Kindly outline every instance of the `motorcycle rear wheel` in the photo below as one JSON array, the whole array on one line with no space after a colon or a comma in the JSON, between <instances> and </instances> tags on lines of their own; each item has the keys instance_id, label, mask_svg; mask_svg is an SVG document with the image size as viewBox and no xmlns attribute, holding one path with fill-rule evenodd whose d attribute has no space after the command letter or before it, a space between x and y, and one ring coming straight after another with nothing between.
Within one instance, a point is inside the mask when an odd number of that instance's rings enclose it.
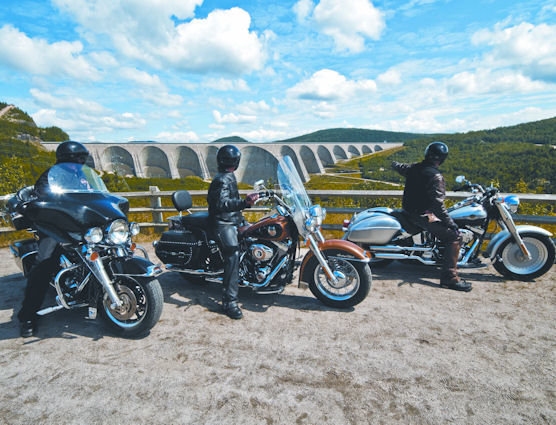
<instances>
[{"instance_id":1,"label":"motorcycle rear wheel","mask_svg":"<svg viewBox=\"0 0 556 425\"><path fill-rule=\"evenodd\" d=\"M158 279L136 279L129 276L118 276L114 281L115 290L123 302L122 308L112 308L112 302L106 293L99 301L98 309L102 318L110 327L113 330L120 335L131 337L142 335L151 329L159 319L162 312L163 304L163 293Z\"/></svg>"},{"instance_id":2,"label":"motorcycle rear wheel","mask_svg":"<svg viewBox=\"0 0 556 425\"><path fill-rule=\"evenodd\" d=\"M320 263L313 257L307 265L309 275L313 277L309 283L309 287L314 296L326 305L331 307L340 308L348 308L356 305L363 301L370 291L372 280L371 271L367 263L356 261L350 261L338 258L328 259L328 263L333 273L339 271L344 278L340 278L338 284L335 284L328 279Z\"/></svg>"},{"instance_id":3,"label":"motorcycle rear wheel","mask_svg":"<svg viewBox=\"0 0 556 425\"><path fill-rule=\"evenodd\" d=\"M546 236L533 233L524 233L520 235L532 258L529 260L524 257L519 247L512 238L508 238L500 247L497 254L497 259L493 265L496 270L502 275L513 279L525 281L533 279L542 275L548 271L554 263L555 257L555 247L551 240Z\"/></svg>"}]
</instances>

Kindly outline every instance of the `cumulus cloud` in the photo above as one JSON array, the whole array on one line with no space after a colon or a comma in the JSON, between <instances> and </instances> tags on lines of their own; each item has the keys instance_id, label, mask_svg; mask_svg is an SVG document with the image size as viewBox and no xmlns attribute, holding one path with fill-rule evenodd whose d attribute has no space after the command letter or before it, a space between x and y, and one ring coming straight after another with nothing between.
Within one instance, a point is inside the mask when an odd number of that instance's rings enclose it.
<instances>
[{"instance_id":1,"label":"cumulus cloud","mask_svg":"<svg viewBox=\"0 0 556 425\"><path fill-rule=\"evenodd\" d=\"M144 0L140 2L132 0L98 0L94 2L87 0L53 0L59 8L73 16L86 32L90 33L93 37L98 34L107 35L120 53L128 57L142 61L156 67L171 67L177 70L203 73L213 71L235 74L249 73L262 67L265 59L263 44L256 33L249 30L251 19L249 14L243 9L236 7L226 10L215 10L203 19L195 19L177 24L172 17L182 20L194 17L195 6L202 4L202 0Z\"/></svg>"},{"instance_id":2,"label":"cumulus cloud","mask_svg":"<svg viewBox=\"0 0 556 425\"><path fill-rule=\"evenodd\" d=\"M203 86L208 88L220 91L249 91L249 88L245 80L241 79L235 79L215 78L211 78L206 80L202 84Z\"/></svg>"},{"instance_id":3,"label":"cumulus cloud","mask_svg":"<svg viewBox=\"0 0 556 425\"><path fill-rule=\"evenodd\" d=\"M246 132L241 132L232 134L238 136L250 141L257 142L261 142L277 140L284 138L287 134L286 132L277 130L270 130L261 128L253 130Z\"/></svg>"},{"instance_id":4,"label":"cumulus cloud","mask_svg":"<svg viewBox=\"0 0 556 425\"><path fill-rule=\"evenodd\" d=\"M248 101L241 104L236 107L237 111L243 114L250 115L254 115L258 113L268 111L272 108L263 100L257 102L253 101Z\"/></svg>"},{"instance_id":5,"label":"cumulus cloud","mask_svg":"<svg viewBox=\"0 0 556 425\"><path fill-rule=\"evenodd\" d=\"M473 72L466 71L456 74L448 80L447 85L448 90L453 93L473 94L502 93L512 92L517 93L528 93L542 91L546 89L548 85L543 82L534 80L517 72L510 70L505 70L495 71L488 69L479 69Z\"/></svg>"},{"instance_id":6,"label":"cumulus cloud","mask_svg":"<svg viewBox=\"0 0 556 425\"><path fill-rule=\"evenodd\" d=\"M337 72L329 69L324 69L314 73L310 78L299 83L287 91L289 95L296 98L308 100L327 101L344 100L358 95L371 93L377 91L376 83L372 80L367 79L359 80L349 80L345 77Z\"/></svg>"},{"instance_id":7,"label":"cumulus cloud","mask_svg":"<svg viewBox=\"0 0 556 425\"><path fill-rule=\"evenodd\" d=\"M99 72L81 56L83 45L80 41L71 42L63 41L51 43L39 38L31 38L10 25L4 25L0 30L0 62L15 69L36 75L57 76L67 76L82 80L97 80L100 76Z\"/></svg>"},{"instance_id":8,"label":"cumulus cloud","mask_svg":"<svg viewBox=\"0 0 556 425\"><path fill-rule=\"evenodd\" d=\"M492 30L484 29L475 33L472 38L472 42L476 45L485 44L492 47L492 51L486 55L486 60L493 66L510 66L521 71L526 75L534 79L556 82L556 25L541 24L535 25L524 22L516 26L505 28L500 23Z\"/></svg>"},{"instance_id":9,"label":"cumulus cloud","mask_svg":"<svg viewBox=\"0 0 556 425\"><path fill-rule=\"evenodd\" d=\"M309 1L301 0L293 7L298 19L302 20L307 18L319 31L333 38L338 50L356 53L363 51L366 39L378 40L385 26L383 13L368 0L322 0L312 9L313 4Z\"/></svg>"},{"instance_id":10,"label":"cumulus cloud","mask_svg":"<svg viewBox=\"0 0 556 425\"><path fill-rule=\"evenodd\" d=\"M315 6L312 0L300 0L293 6L293 10L296 15L298 22L303 22L313 11Z\"/></svg>"},{"instance_id":11,"label":"cumulus cloud","mask_svg":"<svg viewBox=\"0 0 556 425\"><path fill-rule=\"evenodd\" d=\"M218 110L213 110L213 116L215 120L219 124L242 124L255 122L257 118L255 115L237 115L233 113L226 114L222 115Z\"/></svg>"},{"instance_id":12,"label":"cumulus cloud","mask_svg":"<svg viewBox=\"0 0 556 425\"><path fill-rule=\"evenodd\" d=\"M157 75L152 75L144 71L133 68L125 67L120 70L120 75L127 80L132 81L138 84L140 88L136 93L142 98L150 102L160 106L170 107L174 107L179 105L183 102L183 98L179 95L170 94L166 86L161 81Z\"/></svg>"},{"instance_id":13,"label":"cumulus cloud","mask_svg":"<svg viewBox=\"0 0 556 425\"><path fill-rule=\"evenodd\" d=\"M401 83L402 82L401 78L401 74L398 70L391 69L381 74L377 77L377 81L381 84L388 85L397 85Z\"/></svg>"},{"instance_id":14,"label":"cumulus cloud","mask_svg":"<svg viewBox=\"0 0 556 425\"><path fill-rule=\"evenodd\" d=\"M36 102L36 103L49 109L77 111L87 114L91 114L95 115L106 114L109 112L105 107L96 102L85 100L75 96L61 97L57 97L53 95L34 88L31 88L30 92Z\"/></svg>"},{"instance_id":15,"label":"cumulus cloud","mask_svg":"<svg viewBox=\"0 0 556 425\"><path fill-rule=\"evenodd\" d=\"M155 138L157 141L164 142L195 142L199 140L198 134L192 131L186 132L162 132L156 135Z\"/></svg>"}]
</instances>

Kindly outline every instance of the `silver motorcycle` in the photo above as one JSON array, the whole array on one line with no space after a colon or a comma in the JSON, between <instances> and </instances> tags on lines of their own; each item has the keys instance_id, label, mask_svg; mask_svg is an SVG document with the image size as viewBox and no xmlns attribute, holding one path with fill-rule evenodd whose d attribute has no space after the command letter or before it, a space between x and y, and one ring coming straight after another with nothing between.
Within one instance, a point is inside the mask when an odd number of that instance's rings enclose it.
<instances>
[{"instance_id":1,"label":"silver motorcycle","mask_svg":"<svg viewBox=\"0 0 556 425\"><path fill-rule=\"evenodd\" d=\"M516 212L519 205L519 197L515 195L500 197L498 188L490 187L484 188L480 185L467 181L464 176L458 176L455 181L464 185L462 189L470 190L472 195L448 208L448 213L458 226L462 241L458 262L458 268L481 268L491 264L501 275L518 280L529 280L545 274L554 265L555 249L550 231L531 225L516 225L511 214ZM384 266L394 260L402 260L417 261L425 265L440 265L442 261L443 246L433 235L414 224L403 210L395 210L383 207L378 207L365 210L344 221L344 239L354 242L370 252L372 256L371 267ZM501 230L492 237L483 251L483 242L487 240L489 224L495 220Z\"/></svg>"}]
</instances>

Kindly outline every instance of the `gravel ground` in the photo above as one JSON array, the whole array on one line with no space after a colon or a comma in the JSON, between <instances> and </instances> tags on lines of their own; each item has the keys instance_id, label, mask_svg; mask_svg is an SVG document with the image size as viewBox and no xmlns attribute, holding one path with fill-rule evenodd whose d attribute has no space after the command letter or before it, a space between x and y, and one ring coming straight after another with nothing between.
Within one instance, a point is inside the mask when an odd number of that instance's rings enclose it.
<instances>
[{"instance_id":1,"label":"gravel ground","mask_svg":"<svg viewBox=\"0 0 556 425\"><path fill-rule=\"evenodd\" d=\"M368 298L349 312L328 308L315 299L309 291L290 285L282 295L256 295L246 289L239 292L245 319L236 322L219 313L220 288L213 284L198 286L171 272L160 277L165 303L161 319L148 335L139 339L116 338L100 321L85 319L86 309L56 312L41 319L38 336L22 340L14 314L22 299L25 282L6 249L0 249L0 424L349 424L479 424L556 423L555 370L555 268L542 278L527 283L503 280L492 267L475 271L465 271L461 274L475 285L472 292L464 293L438 288L436 269L395 263L386 268L373 270L373 286Z\"/></svg>"}]
</instances>

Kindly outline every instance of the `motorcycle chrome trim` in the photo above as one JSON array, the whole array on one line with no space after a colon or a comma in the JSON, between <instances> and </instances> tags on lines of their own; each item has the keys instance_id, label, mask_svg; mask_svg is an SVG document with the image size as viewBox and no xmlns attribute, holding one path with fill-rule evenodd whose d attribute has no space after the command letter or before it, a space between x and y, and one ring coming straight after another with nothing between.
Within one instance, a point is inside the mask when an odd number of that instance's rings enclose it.
<instances>
[{"instance_id":1,"label":"motorcycle chrome trim","mask_svg":"<svg viewBox=\"0 0 556 425\"><path fill-rule=\"evenodd\" d=\"M97 256L96 260L90 260L87 255L79 254L82 259L88 266L104 289L112 302L113 306L121 307L123 304L116 292L111 280L106 271L103 264L101 259Z\"/></svg>"},{"instance_id":2,"label":"motorcycle chrome trim","mask_svg":"<svg viewBox=\"0 0 556 425\"><path fill-rule=\"evenodd\" d=\"M472 246L467 252L465 256L461 261L457 263L458 266L461 265L467 264L471 256L475 251L479 244L480 240L481 239L476 239Z\"/></svg>"},{"instance_id":3,"label":"motorcycle chrome trim","mask_svg":"<svg viewBox=\"0 0 556 425\"><path fill-rule=\"evenodd\" d=\"M338 284L338 280L330 268L326 260L322 254L316 242L310 234L307 239L309 241L311 250L323 268L327 276L334 284Z\"/></svg>"},{"instance_id":4,"label":"motorcycle chrome trim","mask_svg":"<svg viewBox=\"0 0 556 425\"><path fill-rule=\"evenodd\" d=\"M191 269L179 268L173 265L169 264L165 264L164 266L168 271L183 272L188 273L194 275L199 275L216 276L223 273L223 269L217 270L219 271L212 272L201 269Z\"/></svg>"},{"instance_id":5,"label":"motorcycle chrome trim","mask_svg":"<svg viewBox=\"0 0 556 425\"><path fill-rule=\"evenodd\" d=\"M520 248L523 254L528 260L532 259L531 255L526 247L517 230L514 222L508 209L499 201L495 201L495 205L500 213L501 218L509 232L514 238L517 244Z\"/></svg>"},{"instance_id":6,"label":"motorcycle chrome trim","mask_svg":"<svg viewBox=\"0 0 556 425\"><path fill-rule=\"evenodd\" d=\"M57 293L59 301L64 308L69 309L71 308L67 302L66 301L61 289L60 284L60 279L62 275L69 271L76 269L80 266L76 265L73 265L71 266L63 269L58 272L54 280L54 285L53 285Z\"/></svg>"},{"instance_id":7,"label":"motorcycle chrome trim","mask_svg":"<svg viewBox=\"0 0 556 425\"><path fill-rule=\"evenodd\" d=\"M415 255L408 255L396 253L384 253L375 253L374 258L378 259L382 259L405 260L416 260L426 265L434 265L438 262L430 260L426 260L419 256Z\"/></svg>"},{"instance_id":8,"label":"motorcycle chrome trim","mask_svg":"<svg viewBox=\"0 0 556 425\"><path fill-rule=\"evenodd\" d=\"M284 256L284 257L277 266L267 277L264 282L258 284L247 282L243 281L249 286L255 288L259 288L267 286L272 280L276 275L283 267L286 263L288 259L288 256Z\"/></svg>"},{"instance_id":9,"label":"motorcycle chrome trim","mask_svg":"<svg viewBox=\"0 0 556 425\"><path fill-rule=\"evenodd\" d=\"M423 247L407 246L387 245L383 245L377 246L373 245L368 247L368 250L373 251L392 251L396 252L409 251L413 251L426 252L434 250L432 247Z\"/></svg>"},{"instance_id":10,"label":"motorcycle chrome trim","mask_svg":"<svg viewBox=\"0 0 556 425\"><path fill-rule=\"evenodd\" d=\"M498 250L502 243L512 236L508 229L500 232L493 237L488 245L485 252L487 256L493 260L496 256ZM515 226L517 233L530 233L551 237L554 235L552 233L542 228L530 225L519 225Z\"/></svg>"},{"instance_id":11,"label":"motorcycle chrome trim","mask_svg":"<svg viewBox=\"0 0 556 425\"><path fill-rule=\"evenodd\" d=\"M143 255L146 260L150 261L148 254L145 248L141 246L136 244L135 249L141 251Z\"/></svg>"}]
</instances>

